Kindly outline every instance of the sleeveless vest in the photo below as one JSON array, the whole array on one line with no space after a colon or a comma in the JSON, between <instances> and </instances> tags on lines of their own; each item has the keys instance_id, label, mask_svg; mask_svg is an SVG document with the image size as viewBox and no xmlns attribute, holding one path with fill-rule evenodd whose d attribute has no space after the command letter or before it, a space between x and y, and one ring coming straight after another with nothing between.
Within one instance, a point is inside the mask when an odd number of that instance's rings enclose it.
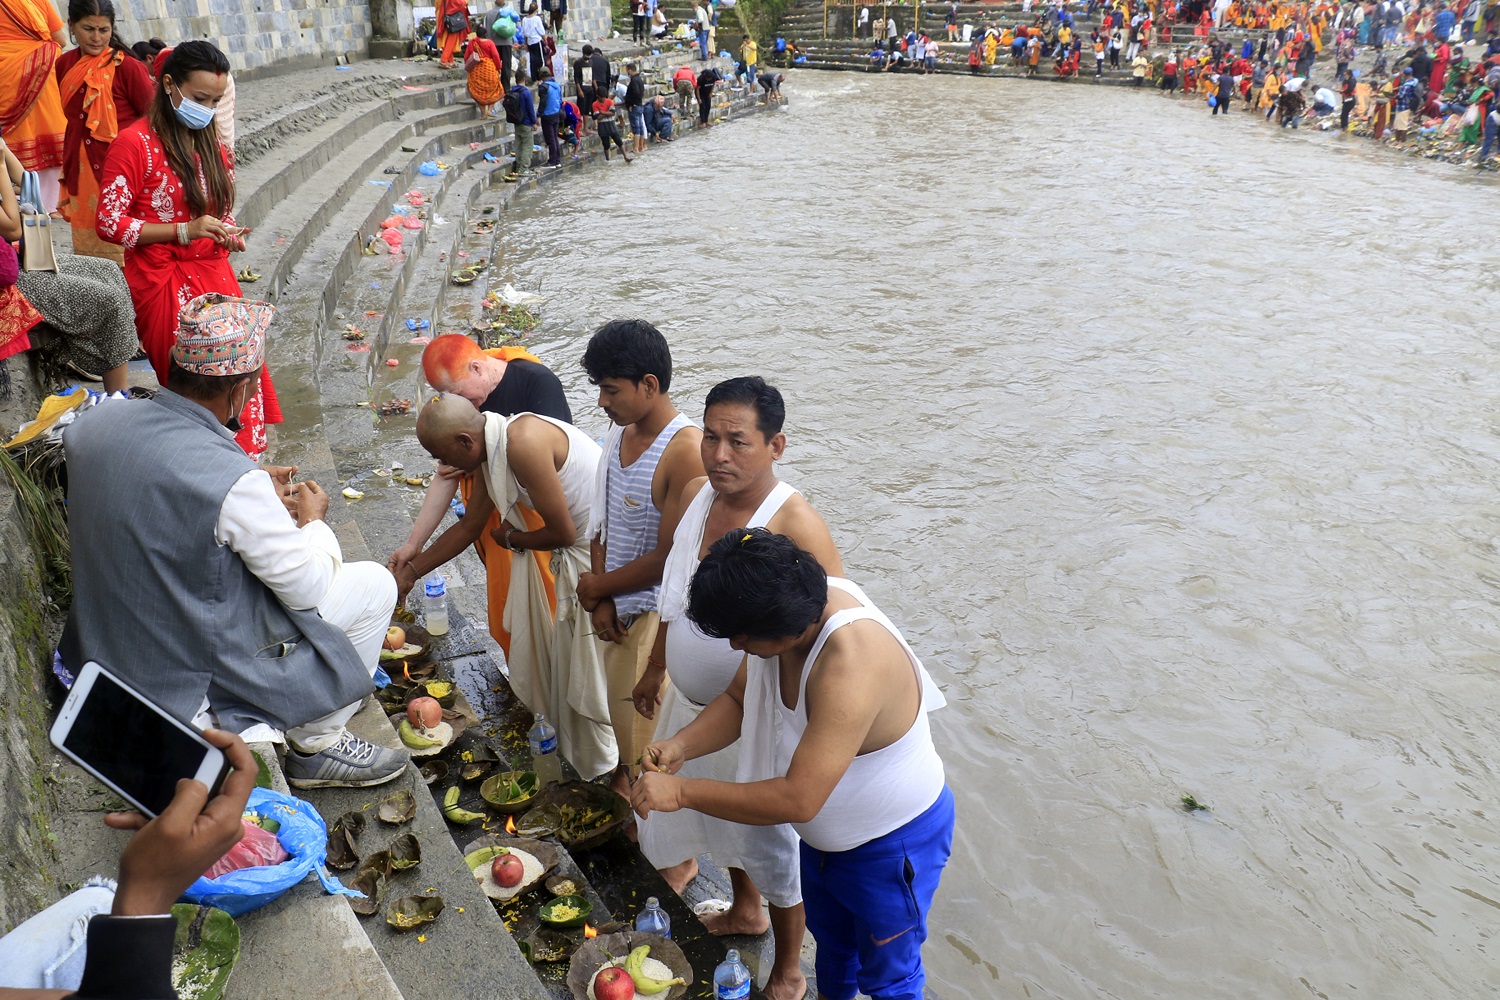
<instances>
[{"instance_id":1,"label":"sleeveless vest","mask_svg":"<svg viewBox=\"0 0 1500 1000\"><path fill-rule=\"evenodd\" d=\"M190 723L206 696L222 727L238 733L261 721L283 730L315 720L372 692L371 674L344 633L313 610L291 611L248 569L237 554L214 538L222 502L236 481L257 467L206 409L165 389L154 399L106 403L82 415L64 434L74 599L59 647L62 657L73 670L93 659L138 688L178 719Z\"/></svg>"}]
</instances>

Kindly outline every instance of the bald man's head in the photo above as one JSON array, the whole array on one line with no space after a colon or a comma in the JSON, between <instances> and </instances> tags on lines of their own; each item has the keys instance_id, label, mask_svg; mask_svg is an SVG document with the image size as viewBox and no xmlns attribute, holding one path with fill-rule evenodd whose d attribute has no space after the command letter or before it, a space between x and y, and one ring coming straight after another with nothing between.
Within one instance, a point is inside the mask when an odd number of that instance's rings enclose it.
<instances>
[{"instance_id":1,"label":"bald man's head","mask_svg":"<svg viewBox=\"0 0 1500 1000\"><path fill-rule=\"evenodd\" d=\"M483 463L485 456L484 432L486 417L461 395L442 394L433 398L420 412L417 424L417 435L422 446L440 462L467 471L473 471Z\"/></svg>"}]
</instances>

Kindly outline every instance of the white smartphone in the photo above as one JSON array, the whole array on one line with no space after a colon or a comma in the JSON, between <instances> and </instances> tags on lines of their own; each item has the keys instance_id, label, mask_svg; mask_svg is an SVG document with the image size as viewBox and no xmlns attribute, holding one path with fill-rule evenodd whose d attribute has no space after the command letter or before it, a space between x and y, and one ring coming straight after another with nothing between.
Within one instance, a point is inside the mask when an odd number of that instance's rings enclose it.
<instances>
[{"instance_id":1,"label":"white smartphone","mask_svg":"<svg viewBox=\"0 0 1500 1000\"><path fill-rule=\"evenodd\" d=\"M84 664L50 732L51 743L148 817L158 816L175 796L177 782L184 777L199 780L209 789L210 800L217 793L230 768L222 751L206 741L198 730L175 719L95 661Z\"/></svg>"}]
</instances>

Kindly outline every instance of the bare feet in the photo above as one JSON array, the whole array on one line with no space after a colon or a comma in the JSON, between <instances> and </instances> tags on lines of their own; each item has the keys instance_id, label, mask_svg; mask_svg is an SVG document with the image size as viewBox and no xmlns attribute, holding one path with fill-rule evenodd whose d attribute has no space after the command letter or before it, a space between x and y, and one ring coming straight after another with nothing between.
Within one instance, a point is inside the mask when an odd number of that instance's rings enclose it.
<instances>
[{"instance_id":1,"label":"bare feet","mask_svg":"<svg viewBox=\"0 0 1500 1000\"><path fill-rule=\"evenodd\" d=\"M680 896L697 875L699 869L696 857L688 860L670 868L661 870L660 874L674 892Z\"/></svg>"},{"instance_id":2,"label":"bare feet","mask_svg":"<svg viewBox=\"0 0 1500 1000\"><path fill-rule=\"evenodd\" d=\"M744 912L732 908L720 914L707 914L700 918L706 929L715 936L738 935L757 936L766 932L770 927L769 916L758 907L753 912Z\"/></svg>"},{"instance_id":3,"label":"bare feet","mask_svg":"<svg viewBox=\"0 0 1500 1000\"><path fill-rule=\"evenodd\" d=\"M807 979L799 970L791 972L784 976L777 970L773 970L763 990L763 995L769 1000L803 1000L807 992Z\"/></svg>"}]
</instances>

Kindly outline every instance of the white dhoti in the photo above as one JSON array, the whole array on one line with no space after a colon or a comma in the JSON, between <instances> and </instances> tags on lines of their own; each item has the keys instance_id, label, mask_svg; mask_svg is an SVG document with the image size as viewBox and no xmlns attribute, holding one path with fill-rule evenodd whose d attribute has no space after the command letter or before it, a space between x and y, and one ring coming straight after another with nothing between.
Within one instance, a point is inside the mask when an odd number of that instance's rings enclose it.
<instances>
[{"instance_id":1,"label":"white dhoti","mask_svg":"<svg viewBox=\"0 0 1500 1000\"><path fill-rule=\"evenodd\" d=\"M512 637L508 665L511 688L530 710L546 715L558 732L560 752L584 778L591 779L611 771L617 764L618 753L609 714L606 681L589 615L581 609L576 593L579 575L589 568L588 523L581 506L573 515L578 535L573 546L553 551L551 563L557 600L554 618L540 569L533 558L511 559L512 575L502 623ZM486 413L486 442L489 458L484 468L488 490L502 516L521 531L526 529L516 509L521 494L505 458L506 418ZM570 434L570 462L597 461L597 446L585 437L580 441ZM572 479L592 481L593 466L575 471L565 465L564 492L588 495ZM586 450L585 445L593 447L593 455L575 454Z\"/></svg>"},{"instance_id":2,"label":"white dhoti","mask_svg":"<svg viewBox=\"0 0 1500 1000\"><path fill-rule=\"evenodd\" d=\"M770 904L784 909L801 903L798 836L789 825L751 826L726 821L692 810L682 810L670 813L653 812L638 824L639 848L655 868L664 869L705 854L721 867L743 869ZM714 753L685 763L679 775L729 782L740 780L739 742ZM683 696L674 684L665 693L658 717L657 741L672 737L699 716L703 709Z\"/></svg>"},{"instance_id":3,"label":"white dhoti","mask_svg":"<svg viewBox=\"0 0 1500 1000\"><path fill-rule=\"evenodd\" d=\"M689 585L698 565L706 521L714 499L714 491L706 484L689 504L678 524L663 575L660 606L667 633L665 656L670 683L659 709L656 740L669 739L697 718L706 703L724 692L732 681L743 657L725 640L704 636L685 615ZM670 813L653 812L638 824L640 849L654 866L662 870L706 853L721 867L743 869L770 904L784 909L801 903L798 836L790 825L751 826L725 821L689 809ZM753 760L741 758L743 739L717 752L685 763L680 772L681 776L745 783L778 777L771 754L756 754ZM764 527L795 490L779 482L751 519L748 527ZM756 745L775 736L744 731Z\"/></svg>"}]
</instances>

